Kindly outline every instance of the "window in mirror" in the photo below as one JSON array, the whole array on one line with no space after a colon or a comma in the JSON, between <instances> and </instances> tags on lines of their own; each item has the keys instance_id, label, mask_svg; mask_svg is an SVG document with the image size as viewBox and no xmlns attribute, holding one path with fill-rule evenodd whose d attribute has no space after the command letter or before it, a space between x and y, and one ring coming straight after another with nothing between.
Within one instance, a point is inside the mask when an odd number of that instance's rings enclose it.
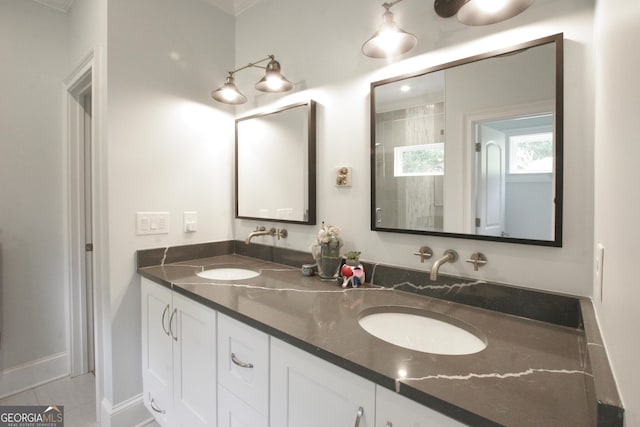
<instances>
[{"instance_id":1,"label":"window in mirror","mask_svg":"<svg viewBox=\"0 0 640 427\"><path fill-rule=\"evenodd\" d=\"M513 135L509 137L509 173L514 174L541 173L552 173L553 163L553 139L552 132L537 133L518 135Z\"/></svg>"},{"instance_id":2,"label":"window in mirror","mask_svg":"<svg viewBox=\"0 0 640 427\"><path fill-rule=\"evenodd\" d=\"M405 176L421 176L444 175L444 143L433 143L418 145L394 147L394 176L398 177Z\"/></svg>"}]
</instances>

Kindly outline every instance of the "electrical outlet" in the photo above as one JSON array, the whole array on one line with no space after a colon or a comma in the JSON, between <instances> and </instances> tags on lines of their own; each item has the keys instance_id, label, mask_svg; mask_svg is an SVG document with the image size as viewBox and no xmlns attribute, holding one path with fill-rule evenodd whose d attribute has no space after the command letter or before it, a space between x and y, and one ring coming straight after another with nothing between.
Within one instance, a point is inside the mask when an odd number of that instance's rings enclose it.
<instances>
[{"instance_id":1,"label":"electrical outlet","mask_svg":"<svg viewBox=\"0 0 640 427\"><path fill-rule=\"evenodd\" d=\"M183 231L186 233L197 232L197 211L184 211L183 216Z\"/></svg>"},{"instance_id":2,"label":"electrical outlet","mask_svg":"<svg viewBox=\"0 0 640 427\"><path fill-rule=\"evenodd\" d=\"M594 300L598 301L602 301L603 297L603 283L604 270L604 246L600 243L598 243L596 248L595 259L595 272L594 295Z\"/></svg>"}]
</instances>

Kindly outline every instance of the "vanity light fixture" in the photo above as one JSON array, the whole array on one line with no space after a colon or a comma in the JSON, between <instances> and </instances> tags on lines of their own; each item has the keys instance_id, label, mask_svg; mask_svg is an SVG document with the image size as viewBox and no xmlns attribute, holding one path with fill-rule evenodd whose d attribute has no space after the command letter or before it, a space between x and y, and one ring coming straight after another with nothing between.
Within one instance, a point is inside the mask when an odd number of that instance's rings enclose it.
<instances>
[{"instance_id":1,"label":"vanity light fixture","mask_svg":"<svg viewBox=\"0 0 640 427\"><path fill-rule=\"evenodd\" d=\"M434 9L439 16L446 18L456 15L459 21L466 25L477 26L493 24L504 21L517 15L524 11L532 4L534 0L435 0L434 5Z\"/></svg>"},{"instance_id":2,"label":"vanity light fixture","mask_svg":"<svg viewBox=\"0 0 640 427\"><path fill-rule=\"evenodd\" d=\"M282 75L280 63L276 61L274 55L268 55L267 57L258 61L251 63L245 66L229 72L225 82L219 89L212 91L211 95L214 100L224 103L237 105L245 103L247 99L238 89L235 84L234 74L242 70L249 68L261 68L265 70L265 74L263 78L255 84L255 88L260 91L264 92L273 93L285 92L292 89L296 86ZM269 61L265 67L257 65L266 61Z\"/></svg>"},{"instance_id":3,"label":"vanity light fixture","mask_svg":"<svg viewBox=\"0 0 640 427\"><path fill-rule=\"evenodd\" d=\"M377 32L362 45L362 53L369 57L378 58L388 58L404 54L413 48L417 44L417 40L416 36L399 28L393 18L393 14L389 11L391 7L403 0L396 0L389 3L385 1L382 5L385 9L382 19L382 23Z\"/></svg>"}]
</instances>

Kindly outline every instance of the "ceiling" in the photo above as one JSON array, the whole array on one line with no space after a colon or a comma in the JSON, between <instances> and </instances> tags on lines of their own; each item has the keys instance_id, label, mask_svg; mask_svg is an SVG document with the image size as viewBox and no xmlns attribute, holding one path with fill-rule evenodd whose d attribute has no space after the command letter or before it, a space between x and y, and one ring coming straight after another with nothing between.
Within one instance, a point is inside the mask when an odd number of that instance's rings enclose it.
<instances>
[{"instance_id":1,"label":"ceiling","mask_svg":"<svg viewBox=\"0 0 640 427\"><path fill-rule=\"evenodd\" d=\"M224 11L233 16L237 16L246 10L263 0L204 0L208 3ZM33 0L39 3L65 13L69 10L74 0Z\"/></svg>"}]
</instances>

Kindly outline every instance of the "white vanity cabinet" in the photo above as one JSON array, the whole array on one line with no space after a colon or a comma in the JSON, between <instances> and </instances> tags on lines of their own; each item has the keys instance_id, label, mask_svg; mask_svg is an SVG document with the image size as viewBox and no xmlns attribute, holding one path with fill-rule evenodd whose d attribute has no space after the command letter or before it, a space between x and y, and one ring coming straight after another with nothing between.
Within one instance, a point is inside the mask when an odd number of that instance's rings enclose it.
<instances>
[{"instance_id":1,"label":"white vanity cabinet","mask_svg":"<svg viewBox=\"0 0 640 427\"><path fill-rule=\"evenodd\" d=\"M373 427L375 416L375 384L363 378L272 337L271 346L270 427L316 427L339 426Z\"/></svg>"},{"instance_id":2,"label":"white vanity cabinet","mask_svg":"<svg viewBox=\"0 0 640 427\"><path fill-rule=\"evenodd\" d=\"M168 426L169 416L173 414L172 392L173 372L173 362L172 351L173 343L168 328L168 324L172 311L172 292L168 289L155 284L143 278L142 283L142 349L144 404L162 426Z\"/></svg>"},{"instance_id":3,"label":"white vanity cabinet","mask_svg":"<svg viewBox=\"0 0 640 427\"><path fill-rule=\"evenodd\" d=\"M376 418L375 427L461 427L465 425L442 414L381 386L376 386Z\"/></svg>"},{"instance_id":4,"label":"white vanity cabinet","mask_svg":"<svg viewBox=\"0 0 640 427\"><path fill-rule=\"evenodd\" d=\"M249 427L268 427L269 397L269 335L255 329L223 314L218 313L218 382L219 386L218 411L218 427L234 427L238 425L245 425Z\"/></svg>"},{"instance_id":5,"label":"white vanity cabinet","mask_svg":"<svg viewBox=\"0 0 640 427\"><path fill-rule=\"evenodd\" d=\"M216 318L215 311L175 293L142 277L142 347L144 404L163 427L176 426L189 427L216 426Z\"/></svg>"},{"instance_id":6,"label":"white vanity cabinet","mask_svg":"<svg viewBox=\"0 0 640 427\"><path fill-rule=\"evenodd\" d=\"M340 426L373 427L456 427L462 424L396 393L232 318L187 298L142 277L142 347L144 404L162 427L317 427Z\"/></svg>"}]
</instances>

